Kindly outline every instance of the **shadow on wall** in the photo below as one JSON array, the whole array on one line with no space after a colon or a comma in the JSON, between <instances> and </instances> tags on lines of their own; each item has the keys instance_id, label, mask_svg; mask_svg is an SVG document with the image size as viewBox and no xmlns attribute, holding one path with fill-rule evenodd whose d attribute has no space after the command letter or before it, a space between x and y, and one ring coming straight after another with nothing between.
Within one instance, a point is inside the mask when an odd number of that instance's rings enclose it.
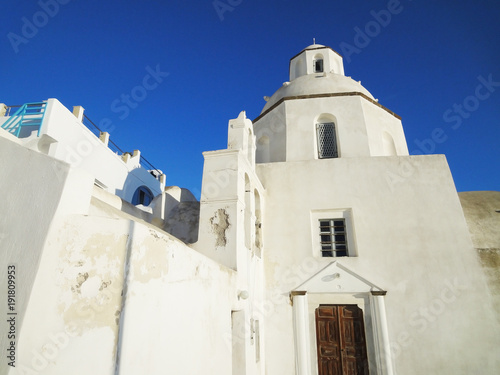
<instances>
[{"instance_id":1,"label":"shadow on wall","mask_svg":"<svg viewBox=\"0 0 500 375\"><path fill-rule=\"evenodd\" d=\"M175 186L165 187L164 204L165 211L164 216L164 222L162 229L171 234L185 243L189 244L197 242L198 238L198 234L200 210L200 204L194 196L189 190Z\"/></svg>"},{"instance_id":2,"label":"shadow on wall","mask_svg":"<svg viewBox=\"0 0 500 375\"><path fill-rule=\"evenodd\" d=\"M17 314L15 321L17 326L18 332L22 333L23 322L40 264L45 246L47 237L55 216L60 208L61 197L68 194L68 177L71 169L67 164L25 148L0 136L0 159L2 163L0 170L0 194L4 197L0 202L0 212L2 216L0 223L0 265L1 269L0 288L7 309L7 299L8 283L7 272L15 278L17 284L9 284L15 286L15 304L9 305ZM8 345L7 336L9 329L7 318L0 320L0 349L2 353L2 360L0 364L0 373L3 373L3 362L7 368ZM85 190L81 180L73 177L75 183Z\"/></svg>"},{"instance_id":3,"label":"shadow on wall","mask_svg":"<svg viewBox=\"0 0 500 375\"><path fill-rule=\"evenodd\" d=\"M135 168L129 172L125 181L124 181L122 189L116 189L116 195L129 202L135 205L140 204L147 206L149 205L155 196L161 193L160 186L160 181L144 168Z\"/></svg>"},{"instance_id":4,"label":"shadow on wall","mask_svg":"<svg viewBox=\"0 0 500 375\"><path fill-rule=\"evenodd\" d=\"M116 195L122 198L121 210L154 225L172 235L187 244L197 242L198 235L200 204L194 196L189 190L175 186L165 187L163 195L155 185L156 179L146 171L140 168L136 168L128 174L122 190L117 190Z\"/></svg>"},{"instance_id":5,"label":"shadow on wall","mask_svg":"<svg viewBox=\"0 0 500 375\"><path fill-rule=\"evenodd\" d=\"M488 287L492 295L497 318L500 322L500 231L497 229L500 228L500 191L472 191L458 193L473 244L477 254L485 276Z\"/></svg>"}]
</instances>

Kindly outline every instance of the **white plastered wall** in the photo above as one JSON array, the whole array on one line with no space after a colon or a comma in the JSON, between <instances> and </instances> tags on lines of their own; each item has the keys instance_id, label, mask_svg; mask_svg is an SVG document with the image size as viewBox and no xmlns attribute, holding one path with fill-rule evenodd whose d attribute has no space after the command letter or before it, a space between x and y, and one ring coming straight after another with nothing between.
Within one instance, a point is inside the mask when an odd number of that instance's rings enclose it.
<instances>
[{"instance_id":1,"label":"white plastered wall","mask_svg":"<svg viewBox=\"0 0 500 375\"><path fill-rule=\"evenodd\" d=\"M285 112L286 103L281 103L269 113L254 123L254 127L256 139L256 163L265 163L273 161L286 161L286 126L288 118L287 117L288 113Z\"/></svg>"},{"instance_id":2,"label":"white plastered wall","mask_svg":"<svg viewBox=\"0 0 500 375\"><path fill-rule=\"evenodd\" d=\"M407 145L402 125L401 120L392 114L374 104L364 100L361 103L365 119L368 136L370 151L370 156L406 156L409 154ZM392 142L395 151L394 155L391 155L387 150L385 142Z\"/></svg>"},{"instance_id":3,"label":"white plastered wall","mask_svg":"<svg viewBox=\"0 0 500 375\"><path fill-rule=\"evenodd\" d=\"M237 298L235 274L194 251L175 238L108 205L93 197L89 215L62 215L55 221L45 246L27 311L19 348L19 365L29 370L53 374L114 374L118 364L121 374L134 374L145 371L149 374L173 373L186 375L206 371L210 373L231 374L231 309Z\"/></svg>"},{"instance_id":4,"label":"white plastered wall","mask_svg":"<svg viewBox=\"0 0 500 375\"><path fill-rule=\"evenodd\" d=\"M237 353L233 359L233 367L238 374L263 374L265 361L263 353L265 331L260 328L257 334L255 322L259 321L259 327L263 326L265 315L262 304L263 276L261 254L265 250L261 240L256 242L258 232L256 224L258 219L264 227L263 219L265 192L255 172L255 138L251 121L241 112L237 118L229 121L228 132L228 149L203 153L205 160L203 173L198 242L190 246L208 257L225 266L237 271L237 281L238 295L246 295L246 298L240 298L237 305L233 306L234 328L242 332L237 333L238 344L235 348Z\"/></svg>"},{"instance_id":5,"label":"white plastered wall","mask_svg":"<svg viewBox=\"0 0 500 375\"><path fill-rule=\"evenodd\" d=\"M382 147L382 135L384 130L388 129L395 139L398 154L403 155L408 154L400 121L392 115L359 96L337 96L333 97L293 100L287 100L258 120L255 124L257 139L257 153L256 158L258 163L286 161L312 160L318 158L317 150L316 121L320 116L328 116L336 119L337 142L339 157L350 157L375 156L383 154ZM265 143L261 140L263 136L267 137Z\"/></svg>"},{"instance_id":6,"label":"white plastered wall","mask_svg":"<svg viewBox=\"0 0 500 375\"><path fill-rule=\"evenodd\" d=\"M362 98L357 96L341 96L339 97L306 99L298 100L291 100L286 102L287 118L291 120L287 122L287 161L310 160L317 159L316 119L320 116L328 114L337 119L336 128L339 157L369 156L368 138L365 121L361 107Z\"/></svg>"},{"instance_id":7,"label":"white plastered wall","mask_svg":"<svg viewBox=\"0 0 500 375\"><path fill-rule=\"evenodd\" d=\"M88 175L71 171L69 165L25 148L3 136L0 137L0 157L2 164L0 171L0 192L3 197L0 203L0 264L5 273L8 265L14 265L16 269L15 277L16 287L15 306L17 314L16 319L16 343L25 324L24 319L32 289L36 283L36 275L43 253L43 248L53 221L57 211L85 213L89 202L73 200L82 192L89 192L93 182ZM3 336L0 341L2 352L6 353L7 337ZM1 277L0 284L2 290L7 290L7 278ZM0 326L0 332L7 332L7 322L2 319ZM6 362L2 361L0 372L7 373Z\"/></svg>"},{"instance_id":8,"label":"white plastered wall","mask_svg":"<svg viewBox=\"0 0 500 375\"><path fill-rule=\"evenodd\" d=\"M285 296L333 258L323 258L311 251L311 211L321 209L351 209L356 231L357 257L342 258L342 264L388 291L385 297L388 328L397 373L429 373L458 374L481 373L494 374L498 365L500 328L490 324L494 321L491 299L474 252L451 175L444 156L406 157L341 158L316 161L260 164L256 170L267 192L264 238L267 244L264 258L266 281L266 298L273 303L267 318L267 372L272 373L293 373L293 338L292 309ZM470 342L481 342L478 346L469 346Z\"/></svg>"},{"instance_id":9,"label":"white plastered wall","mask_svg":"<svg viewBox=\"0 0 500 375\"><path fill-rule=\"evenodd\" d=\"M1 367L1 372L16 375L20 373L53 374L115 374L118 362L121 374L134 374L145 371L149 374L175 373L188 375L205 372L231 375L231 310L244 308L244 301L238 303L235 273L189 248L180 241L143 221L119 210L120 204L107 204L120 199L93 186L94 178L85 171L0 137L0 151L4 165L1 171L0 191L11 199L2 201L2 237L1 268L14 263L17 270L17 306L16 368ZM1 345L6 349L6 342L2 336Z\"/></svg>"}]
</instances>

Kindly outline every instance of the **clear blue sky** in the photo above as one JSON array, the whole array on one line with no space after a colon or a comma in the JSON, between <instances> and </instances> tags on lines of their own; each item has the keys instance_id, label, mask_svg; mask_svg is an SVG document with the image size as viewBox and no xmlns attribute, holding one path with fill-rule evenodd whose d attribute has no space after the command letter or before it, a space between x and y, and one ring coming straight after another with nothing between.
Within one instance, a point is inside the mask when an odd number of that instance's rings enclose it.
<instances>
[{"instance_id":1,"label":"clear blue sky","mask_svg":"<svg viewBox=\"0 0 500 375\"><path fill-rule=\"evenodd\" d=\"M458 191L481 190L500 190L500 3L496 0L378 1L220 0L169 1L135 0L58 0L9 2L3 3L0 42L0 102L11 105L57 97L65 106L83 105L92 121L112 120L111 138L124 150L140 149L144 156L167 175L167 184L187 187L199 196L203 164L202 152L226 148L228 121L244 109L251 120L258 116L264 104L263 95L271 96L288 78L288 59L313 42L328 45L343 55L346 75L358 80L385 106L401 115L410 153L439 153L447 156ZM150 70L157 71L158 81L144 79ZM125 100L132 93L137 99Z\"/></svg>"}]
</instances>

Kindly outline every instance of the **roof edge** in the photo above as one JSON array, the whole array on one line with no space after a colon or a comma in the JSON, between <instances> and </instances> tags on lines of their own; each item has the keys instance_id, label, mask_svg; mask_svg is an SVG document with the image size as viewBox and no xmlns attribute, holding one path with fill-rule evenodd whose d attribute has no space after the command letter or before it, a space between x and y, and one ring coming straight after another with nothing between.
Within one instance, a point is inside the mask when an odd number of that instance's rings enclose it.
<instances>
[{"instance_id":1,"label":"roof edge","mask_svg":"<svg viewBox=\"0 0 500 375\"><path fill-rule=\"evenodd\" d=\"M269 108L254 119L251 123L254 123L259 120L285 101L288 100L298 100L302 99L323 98L327 97L348 96L360 96L384 110L400 120L403 119L398 115L384 106L360 92L346 92L344 93L334 93L316 94L306 95L292 96L284 97L279 100Z\"/></svg>"},{"instance_id":2,"label":"roof edge","mask_svg":"<svg viewBox=\"0 0 500 375\"><path fill-rule=\"evenodd\" d=\"M290 57L290 61L294 59L296 57L302 53L307 50L313 50L322 49L326 48L331 50L335 53L340 57L343 58L343 56L332 48L328 46L322 46L324 47L309 48L305 48L291 58Z\"/></svg>"}]
</instances>

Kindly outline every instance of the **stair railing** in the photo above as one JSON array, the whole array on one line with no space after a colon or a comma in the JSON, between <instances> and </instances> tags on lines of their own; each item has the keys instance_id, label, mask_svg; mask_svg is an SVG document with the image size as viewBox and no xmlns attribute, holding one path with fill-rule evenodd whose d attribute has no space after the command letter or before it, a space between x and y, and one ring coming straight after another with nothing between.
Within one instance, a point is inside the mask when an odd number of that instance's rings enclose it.
<instances>
[{"instance_id":1,"label":"stair railing","mask_svg":"<svg viewBox=\"0 0 500 375\"><path fill-rule=\"evenodd\" d=\"M34 130L38 130L37 136L39 136L41 127L45 114L47 103L45 102L40 102L36 103L27 103L21 106L1 127L18 138L21 134L23 128L29 127Z\"/></svg>"}]
</instances>

